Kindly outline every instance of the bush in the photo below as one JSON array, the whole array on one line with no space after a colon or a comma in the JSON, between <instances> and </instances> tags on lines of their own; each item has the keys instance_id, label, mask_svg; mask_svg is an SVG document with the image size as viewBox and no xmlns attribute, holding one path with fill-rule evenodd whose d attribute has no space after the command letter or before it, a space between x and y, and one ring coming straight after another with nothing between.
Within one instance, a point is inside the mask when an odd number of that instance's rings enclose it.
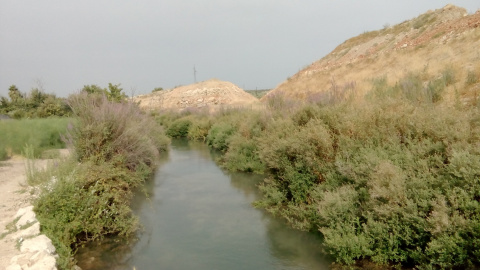
<instances>
[{"instance_id":1,"label":"bush","mask_svg":"<svg viewBox=\"0 0 480 270\"><path fill-rule=\"evenodd\" d=\"M156 124L154 120L141 112L139 108L133 103L118 103L108 101L105 96L94 96L92 97L85 94L70 96L69 103L72 108L74 115L78 117L78 123L70 129L70 141L74 147L79 161L82 162L89 160L100 162L107 162L114 161L119 162L118 166L123 166L133 171L138 165L143 164L149 167L155 166L155 162L158 158L160 151L164 151L168 148L169 140L164 135L162 128Z\"/></svg>"},{"instance_id":2,"label":"bush","mask_svg":"<svg viewBox=\"0 0 480 270\"><path fill-rule=\"evenodd\" d=\"M162 151L166 151L169 141L162 129L153 119L142 113L134 103L117 103L109 101L105 96L82 94L69 97L69 103L78 120L69 129L68 140L76 152L70 160L39 174L45 184L43 191L35 202L35 210L42 225L42 230L54 243L60 256L58 261L60 268L66 269L75 265L72 256L79 244L89 241L99 240L108 235L117 235L128 238L136 231L138 223L136 218L131 214L130 203L133 189L139 186L150 177Z\"/></svg>"},{"instance_id":3,"label":"bush","mask_svg":"<svg viewBox=\"0 0 480 270\"><path fill-rule=\"evenodd\" d=\"M236 129L232 124L223 122L219 122L221 123L214 124L209 131L207 137L207 144L215 149L225 152L228 148L230 138L234 133Z\"/></svg>"},{"instance_id":4,"label":"bush","mask_svg":"<svg viewBox=\"0 0 480 270\"><path fill-rule=\"evenodd\" d=\"M191 123L191 121L187 119L178 119L174 121L173 121L166 131L166 135L172 138L176 138L187 137Z\"/></svg>"}]
</instances>

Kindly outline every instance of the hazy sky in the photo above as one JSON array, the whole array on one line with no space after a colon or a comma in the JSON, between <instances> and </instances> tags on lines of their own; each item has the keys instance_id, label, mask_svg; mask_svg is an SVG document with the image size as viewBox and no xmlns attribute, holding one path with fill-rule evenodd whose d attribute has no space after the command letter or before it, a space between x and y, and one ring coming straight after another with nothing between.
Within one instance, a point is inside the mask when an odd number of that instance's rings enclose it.
<instances>
[{"instance_id":1,"label":"hazy sky","mask_svg":"<svg viewBox=\"0 0 480 270\"><path fill-rule=\"evenodd\" d=\"M466 8L471 14L480 8L480 0L422 0L338 0L142 0L138 1L116 0L85 0L81 1L49 0L0 0L0 96L7 96L9 86L15 84L23 92L29 92L31 88L41 86L46 92L64 96L77 91L87 84L95 84L104 87L109 83L121 83L127 95L148 93L156 87L170 88L174 86L191 84L194 80L193 67L197 70L197 81L215 78L232 82L245 89L273 88L305 66L323 57L344 41L363 32L380 29L386 24L393 25L420 15L430 9L438 9L449 3Z\"/></svg>"}]
</instances>

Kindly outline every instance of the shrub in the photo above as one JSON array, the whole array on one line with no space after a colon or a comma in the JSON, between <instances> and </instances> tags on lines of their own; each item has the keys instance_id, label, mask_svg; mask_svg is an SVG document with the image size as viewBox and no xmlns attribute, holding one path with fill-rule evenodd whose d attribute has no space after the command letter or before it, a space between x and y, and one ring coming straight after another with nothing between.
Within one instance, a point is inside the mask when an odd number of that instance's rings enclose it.
<instances>
[{"instance_id":1,"label":"shrub","mask_svg":"<svg viewBox=\"0 0 480 270\"><path fill-rule=\"evenodd\" d=\"M188 131L188 138L192 140L199 140L206 141L207 136L212 124L211 120L206 116L202 116L195 118L190 125Z\"/></svg>"},{"instance_id":2,"label":"shrub","mask_svg":"<svg viewBox=\"0 0 480 270\"><path fill-rule=\"evenodd\" d=\"M70 140L76 151L77 157L80 162L90 160L105 162L114 161L119 162L118 166L124 166L130 170L134 170L138 165L143 164L149 167L155 166L155 162L158 158L159 152L167 149L169 140L164 137L162 128L155 123L153 119L142 113L138 107L132 103L117 103L108 101L105 96L95 96L91 97L86 94L79 94L70 97L69 102L73 112L78 118L78 123L70 129Z\"/></svg>"},{"instance_id":3,"label":"shrub","mask_svg":"<svg viewBox=\"0 0 480 270\"><path fill-rule=\"evenodd\" d=\"M42 230L56 245L60 257L58 263L61 268L71 268L74 264L72 257L77 246L84 242L102 239L105 235L117 235L129 238L137 228L137 219L131 214L130 203L133 189L142 184L151 175L161 152L167 149L169 139L163 135L163 130L153 119L142 113L135 104L126 102L119 103L111 102L104 96L83 93L69 97L69 104L78 120L69 129L69 133L66 137L75 150L75 154L70 160L39 174L44 180L38 180L46 183L41 194L35 202L35 210L42 225Z\"/></svg>"},{"instance_id":4,"label":"shrub","mask_svg":"<svg viewBox=\"0 0 480 270\"><path fill-rule=\"evenodd\" d=\"M476 72L472 71L469 71L467 75L466 82L466 84L467 86L475 84L479 81L479 77Z\"/></svg>"},{"instance_id":5,"label":"shrub","mask_svg":"<svg viewBox=\"0 0 480 270\"><path fill-rule=\"evenodd\" d=\"M171 123L166 131L166 135L170 137L175 138L187 137L189 130L190 126L192 123L189 119L185 119L181 118L176 120Z\"/></svg>"},{"instance_id":6,"label":"shrub","mask_svg":"<svg viewBox=\"0 0 480 270\"><path fill-rule=\"evenodd\" d=\"M215 149L225 152L228 148L230 138L234 133L236 129L232 124L223 122L219 122L221 123L214 124L209 131L207 137L207 144Z\"/></svg>"}]
</instances>

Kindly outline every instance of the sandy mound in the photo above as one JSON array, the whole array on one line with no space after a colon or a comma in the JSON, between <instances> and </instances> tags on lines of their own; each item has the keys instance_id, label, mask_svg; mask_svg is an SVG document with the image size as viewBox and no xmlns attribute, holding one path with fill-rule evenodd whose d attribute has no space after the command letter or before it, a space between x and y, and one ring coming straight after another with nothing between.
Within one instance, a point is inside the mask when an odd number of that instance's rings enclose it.
<instances>
[{"instance_id":1,"label":"sandy mound","mask_svg":"<svg viewBox=\"0 0 480 270\"><path fill-rule=\"evenodd\" d=\"M478 50L474 49L480 47L480 10L473 14L468 14L466 10L452 5L448 5L440 9L427 12L417 17L394 26L385 25L383 29L366 33L350 39L341 44L329 54L319 60L312 63L267 94L262 100L266 100L268 96L280 93L287 97L302 100L308 100L316 97L320 93L335 90L350 89L361 95L372 88L372 81L377 78L386 77L389 83L393 84L410 72L421 74L427 80L439 77L446 67L450 67L455 71L459 84L457 88L463 87L464 81L468 73L480 69L478 62Z\"/></svg>"},{"instance_id":2,"label":"sandy mound","mask_svg":"<svg viewBox=\"0 0 480 270\"><path fill-rule=\"evenodd\" d=\"M242 107L254 106L260 103L258 99L247 93L242 89L232 83L213 79L190 85L178 87L170 90L159 91L149 94L134 97L134 101L138 102L140 107L147 110L174 110L197 109L206 108L211 111L221 108Z\"/></svg>"}]
</instances>

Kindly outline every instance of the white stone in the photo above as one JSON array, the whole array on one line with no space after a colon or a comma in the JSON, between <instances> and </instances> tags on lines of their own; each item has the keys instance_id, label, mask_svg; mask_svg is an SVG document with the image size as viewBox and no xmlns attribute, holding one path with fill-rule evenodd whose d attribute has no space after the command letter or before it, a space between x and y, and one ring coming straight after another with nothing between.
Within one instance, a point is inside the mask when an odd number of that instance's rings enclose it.
<instances>
[{"instance_id":1,"label":"white stone","mask_svg":"<svg viewBox=\"0 0 480 270\"><path fill-rule=\"evenodd\" d=\"M24 238L32 236L35 236L40 234L40 224L39 222L35 222L34 224L27 228L23 230L17 231L12 237L17 239L21 237Z\"/></svg>"},{"instance_id":2,"label":"white stone","mask_svg":"<svg viewBox=\"0 0 480 270\"><path fill-rule=\"evenodd\" d=\"M25 240L22 244L20 250L22 253L27 252L47 251L49 254L54 254L56 250L52 243L50 239L44 235L40 235L34 238Z\"/></svg>"},{"instance_id":3,"label":"white stone","mask_svg":"<svg viewBox=\"0 0 480 270\"><path fill-rule=\"evenodd\" d=\"M6 269L7 270L22 270L22 267L20 265L16 264L11 264L13 265L9 265Z\"/></svg>"},{"instance_id":4,"label":"white stone","mask_svg":"<svg viewBox=\"0 0 480 270\"><path fill-rule=\"evenodd\" d=\"M27 208L31 208L26 210L17 222L16 225L17 229L20 229L20 227L28 224L31 223L37 222L36 215L33 210L33 206L30 207ZM22 210L21 208L19 211ZM16 218L18 217L17 215ZM18 215L18 212L17 213Z\"/></svg>"},{"instance_id":5,"label":"white stone","mask_svg":"<svg viewBox=\"0 0 480 270\"><path fill-rule=\"evenodd\" d=\"M29 211L33 211L34 206L29 206L19 209L14 217L14 219L15 219L22 216L27 212Z\"/></svg>"}]
</instances>

